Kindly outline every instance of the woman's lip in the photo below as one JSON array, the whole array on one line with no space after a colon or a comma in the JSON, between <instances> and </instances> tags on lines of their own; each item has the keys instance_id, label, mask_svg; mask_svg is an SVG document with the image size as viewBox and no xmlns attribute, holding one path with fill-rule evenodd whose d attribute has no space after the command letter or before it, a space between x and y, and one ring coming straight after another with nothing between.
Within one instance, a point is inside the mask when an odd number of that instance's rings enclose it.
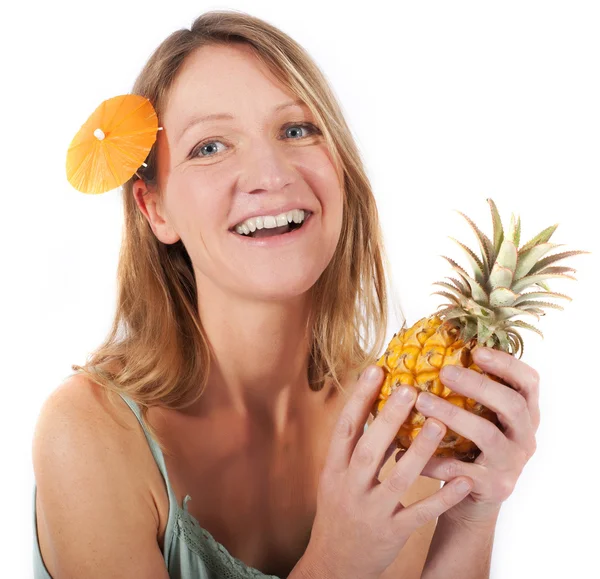
<instances>
[{"instance_id":1,"label":"woman's lip","mask_svg":"<svg viewBox=\"0 0 600 579\"><path fill-rule=\"evenodd\" d=\"M234 231L229 231L241 242L248 246L259 247L275 247L285 245L292 243L307 233L312 227L313 217L314 213L310 213L300 228L287 233L269 237L255 238L241 235Z\"/></svg>"}]
</instances>

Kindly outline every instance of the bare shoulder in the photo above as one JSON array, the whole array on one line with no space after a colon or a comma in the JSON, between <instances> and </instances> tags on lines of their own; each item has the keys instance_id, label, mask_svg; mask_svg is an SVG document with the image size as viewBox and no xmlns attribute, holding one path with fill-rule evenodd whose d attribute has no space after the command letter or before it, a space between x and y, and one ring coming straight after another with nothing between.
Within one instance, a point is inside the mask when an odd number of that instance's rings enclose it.
<instances>
[{"instance_id":1,"label":"bare shoulder","mask_svg":"<svg viewBox=\"0 0 600 579\"><path fill-rule=\"evenodd\" d=\"M41 408L33 437L32 456L37 491L36 504L39 545L45 565L52 576L123 577L136 575L163 579L167 577L157 538L159 515L149 482L156 474L152 469L152 458L144 436L135 416L121 399L112 402L103 388L82 375L73 375L51 393Z\"/></svg>"}]
</instances>

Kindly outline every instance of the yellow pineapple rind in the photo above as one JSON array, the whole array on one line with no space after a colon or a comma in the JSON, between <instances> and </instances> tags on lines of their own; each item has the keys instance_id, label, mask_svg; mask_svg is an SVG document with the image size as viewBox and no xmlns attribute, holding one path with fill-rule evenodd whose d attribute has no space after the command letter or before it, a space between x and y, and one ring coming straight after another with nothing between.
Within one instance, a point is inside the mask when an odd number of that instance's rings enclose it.
<instances>
[{"instance_id":1,"label":"yellow pineapple rind","mask_svg":"<svg viewBox=\"0 0 600 579\"><path fill-rule=\"evenodd\" d=\"M400 331L389 343L385 352L376 363L385 370L385 379L379 395L372 408L372 413L377 416L394 390L401 384L408 384L422 391L430 392L470 412L488 419L502 429L498 416L491 410L474 400L452 391L440 381L439 372L444 365L457 365L485 374L473 361L472 352L480 346L497 349L521 357L524 349L523 340L515 328L524 328L536 332L543 338L543 334L531 324L513 318L518 315L544 316L543 308L564 309L554 304L534 299L554 297L572 300L569 296L550 291L545 282L549 278L574 278L566 273L576 270L563 267L547 267L552 263L573 255L591 253L586 251L572 251L541 258L546 252L560 245L547 243L558 225L547 227L519 249L521 229L520 217L511 216L510 225L505 235L497 208L492 199L488 198L493 224L493 240L489 239L472 220L459 211L476 234L481 250L481 259L465 245L452 238L465 251L473 272L473 277L451 258L442 255L450 264L459 278L447 278L453 283L433 282L448 290L431 293L441 295L451 302L439 306L436 314L420 320L411 327ZM434 456L453 456L465 461L472 461L481 453L473 442L449 429ZM414 408L394 439L401 450L408 449L423 425L425 417ZM510 387L503 379L487 373L491 379ZM534 285L546 291L523 292Z\"/></svg>"},{"instance_id":2,"label":"yellow pineapple rind","mask_svg":"<svg viewBox=\"0 0 600 579\"><path fill-rule=\"evenodd\" d=\"M394 335L385 352L375 363L383 368L385 376L381 390L372 408L372 413L375 417L382 409L390 395L402 384L410 385L422 392L431 392L458 406L490 420L496 423L496 416L494 412L472 399L451 390L441 382L439 375L441 368L447 365L456 365L484 373L474 362L471 353L478 346L475 338L466 344L459 338L459 329L436 315L426 318L422 318L410 328L401 331ZM448 428L446 434L434 456L455 457L465 461L473 461L480 452L474 443ZM395 442L400 450L407 450L425 422L426 417L413 407L409 416L396 435Z\"/></svg>"}]
</instances>

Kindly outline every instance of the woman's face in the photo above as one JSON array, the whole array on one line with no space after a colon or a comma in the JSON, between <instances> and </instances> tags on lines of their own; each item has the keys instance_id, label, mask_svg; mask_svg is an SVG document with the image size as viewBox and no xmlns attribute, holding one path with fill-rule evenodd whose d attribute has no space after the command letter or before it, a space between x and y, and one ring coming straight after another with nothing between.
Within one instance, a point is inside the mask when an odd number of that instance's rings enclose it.
<instances>
[{"instance_id":1,"label":"woman's face","mask_svg":"<svg viewBox=\"0 0 600 579\"><path fill-rule=\"evenodd\" d=\"M343 201L343 184L338 176L324 138L306 106L281 106L297 99L277 82L246 46L205 46L188 56L170 92L161 123L164 128L158 135L158 181L163 195L159 212L166 221L153 220L153 230L160 240L170 244L181 238L193 263L200 294L209 285L252 299L286 299L305 293L317 280L332 258L341 232ZM234 227L252 216L279 215L294 209L309 210L313 215L295 232L260 239L239 235ZM233 117L198 120L202 116L219 114Z\"/></svg>"}]
</instances>

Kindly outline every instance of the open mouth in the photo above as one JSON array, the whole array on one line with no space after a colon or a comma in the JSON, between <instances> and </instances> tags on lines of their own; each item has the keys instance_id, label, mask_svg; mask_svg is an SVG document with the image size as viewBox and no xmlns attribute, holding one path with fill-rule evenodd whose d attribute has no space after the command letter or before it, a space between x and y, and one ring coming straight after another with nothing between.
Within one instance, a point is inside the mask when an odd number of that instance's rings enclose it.
<instances>
[{"instance_id":1,"label":"open mouth","mask_svg":"<svg viewBox=\"0 0 600 579\"><path fill-rule=\"evenodd\" d=\"M271 237L279 235L284 235L299 229L303 227L313 213L308 212L307 211L303 220L300 224L293 221L285 225L272 228L268 228L256 229L253 233L252 231L247 234L243 233L238 233L234 228L231 230L233 233L242 237L253 238L258 238Z\"/></svg>"}]
</instances>

